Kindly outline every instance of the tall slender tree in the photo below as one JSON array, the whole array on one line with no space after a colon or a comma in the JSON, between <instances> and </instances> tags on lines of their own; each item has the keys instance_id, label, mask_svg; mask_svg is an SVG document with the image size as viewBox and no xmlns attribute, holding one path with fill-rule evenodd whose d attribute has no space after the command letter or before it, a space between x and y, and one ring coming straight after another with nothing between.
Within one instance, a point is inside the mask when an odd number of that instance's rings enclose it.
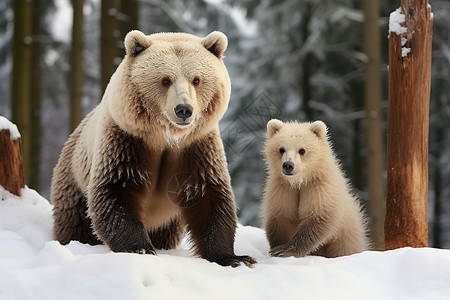
<instances>
[{"instance_id":1,"label":"tall slender tree","mask_svg":"<svg viewBox=\"0 0 450 300\"><path fill-rule=\"evenodd\" d=\"M385 188L383 175L384 169L384 146L383 139L382 106L381 60L381 46L379 20L380 5L379 0L363 0L364 16L363 37L364 51L367 57L367 61L365 65L365 94L366 116L366 142L368 169L368 185L369 197L368 201L369 213L371 221L371 237L375 248L379 249L383 248L384 242L384 223L385 201Z\"/></svg>"},{"instance_id":2,"label":"tall slender tree","mask_svg":"<svg viewBox=\"0 0 450 300\"><path fill-rule=\"evenodd\" d=\"M72 132L77 127L83 116L82 102L83 88L83 79L84 75L83 60L84 34L83 28L84 22L84 14L83 12L84 0L72 0L73 8L73 19L72 36L71 59L70 89L70 127Z\"/></svg>"},{"instance_id":3,"label":"tall slender tree","mask_svg":"<svg viewBox=\"0 0 450 300\"><path fill-rule=\"evenodd\" d=\"M118 0L103 0L101 3L101 22L100 45L101 80L101 84L102 92L104 92L109 81L117 66L116 61L119 51L118 49L120 33L117 20L118 11Z\"/></svg>"},{"instance_id":4,"label":"tall slender tree","mask_svg":"<svg viewBox=\"0 0 450 300\"><path fill-rule=\"evenodd\" d=\"M42 79L43 71L42 64L43 44L42 40L45 35L44 23L45 9L45 4L43 0L32 1L32 8L33 12L32 16L32 20L31 69L32 69L30 86L31 90L30 97L30 132L31 132L30 143L31 143L28 180L27 184L34 189L40 191L41 179L40 173L41 167L41 139L42 135L41 116L42 90Z\"/></svg>"},{"instance_id":5,"label":"tall slender tree","mask_svg":"<svg viewBox=\"0 0 450 300\"><path fill-rule=\"evenodd\" d=\"M133 30L138 29L139 24L138 11L138 2L135 0L121 0L120 5L122 18L120 18L120 25L121 39L123 40L125 36L129 31Z\"/></svg>"},{"instance_id":6,"label":"tall slender tree","mask_svg":"<svg viewBox=\"0 0 450 300\"><path fill-rule=\"evenodd\" d=\"M31 60L32 51L31 47L32 39L32 5L31 1L23 0L16 0L14 3L14 22L13 45L13 58L12 81L11 99L12 107L12 120L18 127L21 133L23 150L24 169L25 177L25 182L28 184L31 172L31 150L32 144L31 140L32 132L31 134L30 113L31 107L30 103L31 83Z\"/></svg>"}]
</instances>

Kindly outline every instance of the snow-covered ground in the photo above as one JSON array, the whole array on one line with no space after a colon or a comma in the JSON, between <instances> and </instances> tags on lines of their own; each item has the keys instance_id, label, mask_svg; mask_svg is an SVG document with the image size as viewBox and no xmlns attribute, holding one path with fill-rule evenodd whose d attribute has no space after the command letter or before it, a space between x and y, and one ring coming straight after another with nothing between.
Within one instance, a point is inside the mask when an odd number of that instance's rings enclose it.
<instances>
[{"instance_id":1,"label":"snow-covered ground","mask_svg":"<svg viewBox=\"0 0 450 300\"><path fill-rule=\"evenodd\" d=\"M248 254L258 259L259 263L252 269L242 266L237 268L223 267L191 255L185 242L178 250L160 251L157 256L119 253L113 253L105 246L88 246L75 241L64 247L52 239L51 204L34 191L27 188L23 189L21 198L13 196L0 187L0 300L29 299L187 299L336 299L450 299L450 250L407 248L384 252L369 252L333 259L317 257L293 258L272 258L268 256L268 247L263 230L252 227L239 227L236 236L236 253Z\"/></svg>"}]
</instances>

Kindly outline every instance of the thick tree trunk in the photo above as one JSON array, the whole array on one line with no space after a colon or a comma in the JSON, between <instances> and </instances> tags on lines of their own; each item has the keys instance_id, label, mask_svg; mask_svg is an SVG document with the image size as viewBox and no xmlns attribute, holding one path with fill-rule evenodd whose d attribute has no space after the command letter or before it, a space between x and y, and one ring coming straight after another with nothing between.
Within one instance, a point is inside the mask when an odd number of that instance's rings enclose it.
<instances>
[{"instance_id":1,"label":"thick tree trunk","mask_svg":"<svg viewBox=\"0 0 450 300\"><path fill-rule=\"evenodd\" d=\"M84 17L83 10L84 0L72 0L73 8L73 19L72 38L71 61L70 90L70 127L72 132L78 125L83 117L82 103L83 87L83 47L84 33L83 29L84 21Z\"/></svg>"},{"instance_id":2,"label":"thick tree trunk","mask_svg":"<svg viewBox=\"0 0 450 300\"><path fill-rule=\"evenodd\" d=\"M368 204L371 228L371 239L375 249L382 249L384 246L384 226L385 204L385 187L383 175L384 169L384 148L382 118L382 94L381 71L381 46L379 20L379 13L380 7L379 0L364 0L364 14L365 18L364 25L364 50L367 56L367 61L365 69L365 85L366 125L366 141L368 168L369 198Z\"/></svg>"},{"instance_id":3,"label":"thick tree trunk","mask_svg":"<svg viewBox=\"0 0 450 300\"><path fill-rule=\"evenodd\" d=\"M385 249L391 249L408 246L415 247L423 247L428 245L428 225L427 221L428 207L428 143L429 121L429 99L430 95L432 20L427 0L402 0L401 4L402 12L406 18L406 22L402 25L407 27L407 32L401 36L391 32L389 42L389 96L388 121L387 199L385 229Z\"/></svg>"},{"instance_id":4,"label":"thick tree trunk","mask_svg":"<svg viewBox=\"0 0 450 300\"><path fill-rule=\"evenodd\" d=\"M30 171L31 134L30 113L31 109L30 98L31 70L31 54L32 56L31 45L32 41L31 34L31 22L32 18L31 9L32 1L22 0L16 0L14 3L14 24L13 47L12 87L11 92L12 120L18 127L21 132L23 148L23 158L25 175L29 177Z\"/></svg>"},{"instance_id":5,"label":"thick tree trunk","mask_svg":"<svg viewBox=\"0 0 450 300\"><path fill-rule=\"evenodd\" d=\"M103 94L109 81L117 66L115 60L118 55L118 47L117 42L120 35L116 18L118 12L116 0L103 0L101 3L101 43L100 48L101 78L101 84L102 92Z\"/></svg>"},{"instance_id":6,"label":"thick tree trunk","mask_svg":"<svg viewBox=\"0 0 450 300\"><path fill-rule=\"evenodd\" d=\"M7 190L15 195L20 196L21 194L21 190L25 185L23 166L22 150L20 137L12 141L10 131L6 129L0 131L0 185Z\"/></svg>"}]
</instances>

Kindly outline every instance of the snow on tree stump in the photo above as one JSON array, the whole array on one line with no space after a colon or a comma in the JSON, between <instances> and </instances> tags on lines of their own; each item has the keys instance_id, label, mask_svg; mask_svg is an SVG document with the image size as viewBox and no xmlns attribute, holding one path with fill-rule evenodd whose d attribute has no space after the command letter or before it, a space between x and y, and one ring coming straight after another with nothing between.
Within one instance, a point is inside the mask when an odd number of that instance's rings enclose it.
<instances>
[{"instance_id":1,"label":"snow on tree stump","mask_svg":"<svg viewBox=\"0 0 450 300\"><path fill-rule=\"evenodd\" d=\"M401 0L401 7L391 14L389 26L389 82L388 117L387 193L385 228L385 249L393 249L403 247L428 247L428 151L429 107L431 76L431 47L433 15L427 0Z\"/></svg>"},{"instance_id":2,"label":"snow on tree stump","mask_svg":"<svg viewBox=\"0 0 450 300\"><path fill-rule=\"evenodd\" d=\"M21 196L21 190L25 185L23 166L22 148L20 134L16 125L13 124L5 118L0 116L0 185L10 192L18 196Z\"/></svg>"}]
</instances>

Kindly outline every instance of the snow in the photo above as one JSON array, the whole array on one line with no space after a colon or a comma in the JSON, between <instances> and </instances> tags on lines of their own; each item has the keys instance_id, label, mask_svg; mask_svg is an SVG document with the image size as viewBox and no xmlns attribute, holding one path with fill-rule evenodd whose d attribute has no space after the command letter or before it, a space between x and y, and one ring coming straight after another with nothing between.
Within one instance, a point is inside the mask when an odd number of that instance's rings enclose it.
<instances>
[{"instance_id":1,"label":"snow","mask_svg":"<svg viewBox=\"0 0 450 300\"><path fill-rule=\"evenodd\" d=\"M432 11L432 6L429 4L427 4L427 8L430 9L430 17L432 21L434 18L434 13Z\"/></svg>"},{"instance_id":2,"label":"snow","mask_svg":"<svg viewBox=\"0 0 450 300\"><path fill-rule=\"evenodd\" d=\"M389 34L388 39L389 37L392 32L400 36L401 37L401 41L402 49L401 51L402 57L405 57L411 52L411 48L404 47L407 41L406 35L407 31L407 27L402 25L405 21L405 15L401 12L401 8L399 8L390 14L389 23Z\"/></svg>"},{"instance_id":3,"label":"snow","mask_svg":"<svg viewBox=\"0 0 450 300\"><path fill-rule=\"evenodd\" d=\"M293 258L272 258L268 256L269 247L262 229L239 226L236 238L236 253L253 255L260 262L252 269L242 266L237 268L225 267L191 256L185 240L177 250L159 251L157 256L121 253L113 253L105 246L90 246L74 241L64 247L52 239L51 203L29 188L23 189L21 199L0 188L0 299L186 299L291 299L296 298L317 299L447 299L450 292L450 251L428 248L417 249L405 248L383 252L369 251L350 256L332 259L317 257Z\"/></svg>"},{"instance_id":4,"label":"snow","mask_svg":"<svg viewBox=\"0 0 450 300\"><path fill-rule=\"evenodd\" d=\"M18 129L16 125L11 122L6 118L2 116L0 116L0 131L4 130L8 130L10 131L11 139L13 141L21 137L21 136Z\"/></svg>"},{"instance_id":5,"label":"snow","mask_svg":"<svg viewBox=\"0 0 450 300\"><path fill-rule=\"evenodd\" d=\"M401 8L399 8L390 14L389 23L389 33L393 32L397 34L398 35L402 35L406 33L407 32L407 28L401 25L401 24L405 22L405 15L401 13Z\"/></svg>"}]
</instances>

